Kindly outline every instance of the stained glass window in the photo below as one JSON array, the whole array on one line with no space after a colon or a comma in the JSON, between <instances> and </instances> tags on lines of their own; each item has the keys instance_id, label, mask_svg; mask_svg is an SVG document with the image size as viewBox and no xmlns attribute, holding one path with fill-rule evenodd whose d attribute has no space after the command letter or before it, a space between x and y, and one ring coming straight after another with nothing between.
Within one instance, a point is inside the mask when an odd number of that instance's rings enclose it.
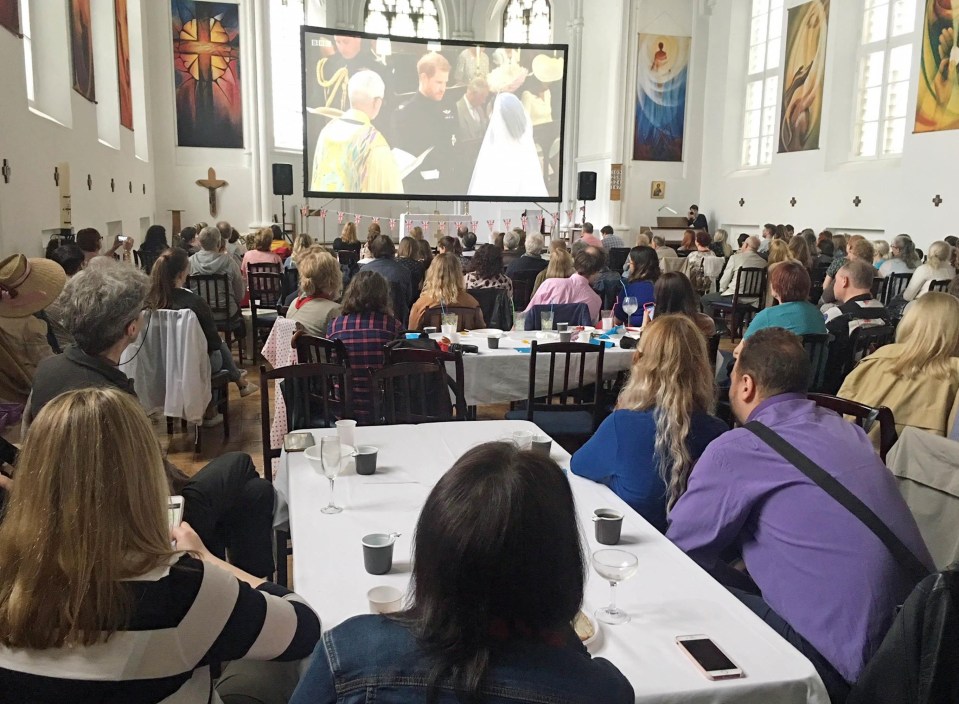
<instances>
[{"instance_id":1,"label":"stained glass window","mask_svg":"<svg viewBox=\"0 0 959 704\"><path fill-rule=\"evenodd\" d=\"M503 41L512 44L549 44L552 38L551 7L548 0L510 0L504 10L503 25Z\"/></svg>"},{"instance_id":2,"label":"stained glass window","mask_svg":"<svg viewBox=\"0 0 959 704\"><path fill-rule=\"evenodd\" d=\"M436 0L368 0L366 7L366 17L364 31L374 34L415 37L431 39L441 39L438 8Z\"/></svg>"}]
</instances>

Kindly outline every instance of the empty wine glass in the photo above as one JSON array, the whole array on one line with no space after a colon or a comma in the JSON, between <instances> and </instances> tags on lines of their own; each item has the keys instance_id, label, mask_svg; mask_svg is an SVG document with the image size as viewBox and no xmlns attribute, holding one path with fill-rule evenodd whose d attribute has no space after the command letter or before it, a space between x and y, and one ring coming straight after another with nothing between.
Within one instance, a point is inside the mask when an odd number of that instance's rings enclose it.
<instances>
[{"instance_id":1,"label":"empty wine glass","mask_svg":"<svg viewBox=\"0 0 959 704\"><path fill-rule=\"evenodd\" d=\"M638 570L638 558L630 552L616 549L603 549L592 553L592 565L598 574L609 581L611 588L611 598L610 605L596 610L595 615L597 619L605 623L613 625L623 624L630 621L630 616L624 611L616 606L615 595L617 583L632 577Z\"/></svg>"},{"instance_id":2,"label":"empty wine glass","mask_svg":"<svg viewBox=\"0 0 959 704\"><path fill-rule=\"evenodd\" d=\"M335 514L343 511L342 507L336 506L334 500L334 482L341 470L342 458L341 445L338 436L325 436L320 439L320 451L323 474L330 480L330 493L329 504L320 511L325 514Z\"/></svg>"},{"instance_id":3,"label":"empty wine glass","mask_svg":"<svg viewBox=\"0 0 959 704\"><path fill-rule=\"evenodd\" d=\"M631 318L639 309L638 299L632 296L628 296L623 299L622 307L627 316L627 324L631 324Z\"/></svg>"}]
</instances>

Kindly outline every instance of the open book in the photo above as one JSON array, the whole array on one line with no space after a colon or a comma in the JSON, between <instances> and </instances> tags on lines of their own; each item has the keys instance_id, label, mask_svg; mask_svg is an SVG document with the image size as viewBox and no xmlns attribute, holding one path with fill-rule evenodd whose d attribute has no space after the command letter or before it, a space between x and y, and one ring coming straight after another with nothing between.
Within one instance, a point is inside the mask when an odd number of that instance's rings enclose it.
<instances>
[{"instance_id":1,"label":"open book","mask_svg":"<svg viewBox=\"0 0 959 704\"><path fill-rule=\"evenodd\" d=\"M430 147L420 155L416 157L409 153L398 148L391 149L402 179L404 179L419 168L423 163L425 159L434 148Z\"/></svg>"}]
</instances>

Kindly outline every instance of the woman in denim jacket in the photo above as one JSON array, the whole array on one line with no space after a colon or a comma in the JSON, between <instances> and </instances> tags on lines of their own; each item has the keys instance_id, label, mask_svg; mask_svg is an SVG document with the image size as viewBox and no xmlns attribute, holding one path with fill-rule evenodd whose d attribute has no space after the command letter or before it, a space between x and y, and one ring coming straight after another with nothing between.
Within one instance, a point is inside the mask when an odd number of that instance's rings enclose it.
<instances>
[{"instance_id":1,"label":"woman in denim jacket","mask_svg":"<svg viewBox=\"0 0 959 704\"><path fill-rule=\"evenodd\" d=\"M582 602L585 568L572 494L566 477L552 460L506 443L488 443L468 451L434 487L420 515L415 535L413 576L409 609L391 616L367 615L355 617L325 633L290 704L453 702L496 704L535 702L540 704L633 703L634 691L624 676L606 659L591 658L570 625Z\"/></svg>"}]
</instances>

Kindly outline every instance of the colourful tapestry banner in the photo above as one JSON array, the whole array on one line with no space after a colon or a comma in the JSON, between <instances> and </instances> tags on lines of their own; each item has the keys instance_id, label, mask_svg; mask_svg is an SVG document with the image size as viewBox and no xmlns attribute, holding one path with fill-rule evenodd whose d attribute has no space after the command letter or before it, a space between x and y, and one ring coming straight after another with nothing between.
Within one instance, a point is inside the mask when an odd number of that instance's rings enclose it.
<instances>
[{"instance_id":1,"label":"colourful tapestry banner","mask_svg":"<svg viewBox=\"0 0 959 704\"><path fill-rule=\"evenodd\" d=\"M92 21L90 0L70 0L70 23L73 88L85 98L91 102L95 102L95 90L94 67L92 40Z\"/></svg>"},{"instance_id":2,"label":"colourful tapestry banner","mask_svg":"<svg viewBox=\"0 0 959 704\"><path fill-rule=\"evenodd\" d=\"M240 76L240 53L238 4L173 0L172 9L178 146L188 147L243 148L243 123Z\"/></svg>"},{"instance_id":3,"label":"colourful tapestry banner","mask_svg":"<svg viewBox=\"0 0 959 704\"><path fill-rule=\"evenodd\" d=\"M633 160L645 161L682 162L683 152L686 100L691 43L691 38L652 34L639 34L639 43Z\"/></svg>"},{"instance_id":4,"label":"colourful tapestry banner","mask_svg":"<svg viewBox=\"0 0 959 704\"><path fill-rule=\"evenodd\" d=\"M821 131L829 7L830 0L813 0L788 10L788 16L779 147L779 153L819 149Z\"/></svg>"},{"instance_id":5,"label":"colourful tapestry banner","mask_svg":"<svg viewBox=\"0 0 959 704\"><path fill-rule=\"evenodd\" d=\"M115 0L115 34L116 38L120 124L128 129L133 130L133 107L130 64L130 51L127 6L127 0Z\"/></svg>"},{"instance_id":6,"label":"colourful tapestry banner","mask_svg":"<svg viewBox=\"0 0 959 704\"><path fill-rule=\"evenodd\" d=\"M917 103L915 133L959 129L959 2L942 0L927 0L922 31L923 39Z\"/></svg>"}]
</instances>

